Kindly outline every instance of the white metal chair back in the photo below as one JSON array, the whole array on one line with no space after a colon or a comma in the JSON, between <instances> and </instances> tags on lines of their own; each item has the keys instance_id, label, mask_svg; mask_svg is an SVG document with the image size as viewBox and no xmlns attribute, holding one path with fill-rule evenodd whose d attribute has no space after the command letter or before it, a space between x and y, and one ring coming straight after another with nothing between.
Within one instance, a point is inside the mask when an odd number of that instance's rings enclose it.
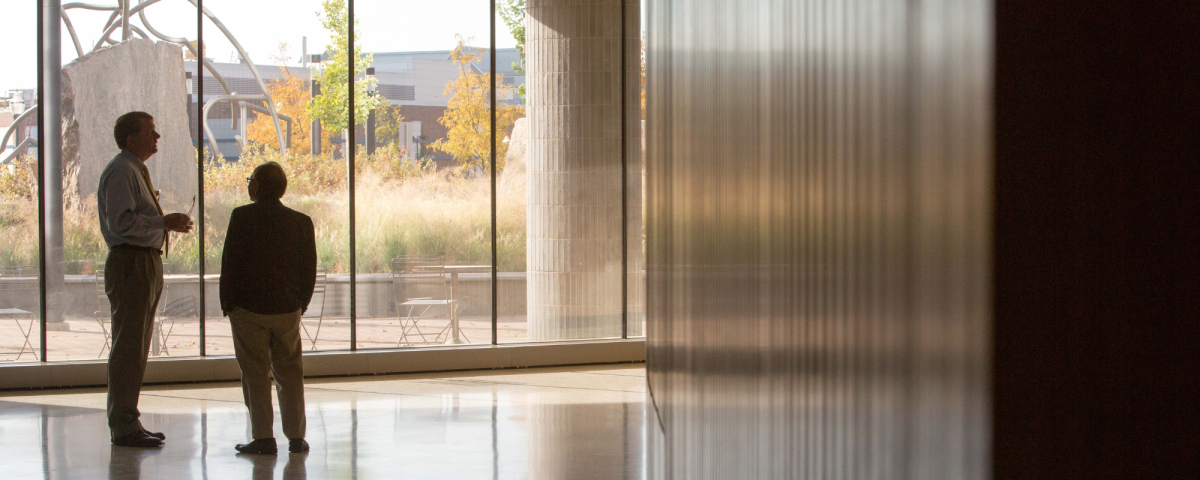
<instances>
[{"instance_id":1,"label":"white metal chair back","mask_svg":"<svg viewBox=\"0 0 1200 480\"><path fill-rule=\"evenodd\" d=\"M111 324L111 306L109 302L105 288L105 276L103 264L97 267L93 276L93 280L97 303L97 307L94 313L94 317L104 337L104 344L99 353L97 358L101 358L106 350L111 349L111 333L109 327Z\"/></svg>"},{"instance_id":2,"label":"white metal chair back","mask_svg":"<svg viewBox=\"0 0 1200 480\"><path fill-rule=\"evenodd\" d=\"M323 267L319 266L317 269L313 295L313 301L311 301L308 309L302 317L300 323L303 331L309 340L311 345L310 349L315 351L315 345L319 336L320 329L323 321L323 313L325 302L327 287L327 270ZM304 323L304 319L310 319L315 317L317 320L316 332L310 335ZM318 308L314 311L313 306L318 295L320 296L319 303L315 303Z\"/></svg>"}]
</instances>

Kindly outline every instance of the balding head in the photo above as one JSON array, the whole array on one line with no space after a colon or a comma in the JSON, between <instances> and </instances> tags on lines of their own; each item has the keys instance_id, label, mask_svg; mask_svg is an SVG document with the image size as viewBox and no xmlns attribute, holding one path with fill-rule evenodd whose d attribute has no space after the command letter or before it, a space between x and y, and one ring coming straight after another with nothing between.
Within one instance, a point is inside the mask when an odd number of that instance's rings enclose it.
<instances>
[{"instance_id":1,"label":"balding head","mask_svg":"<svg viewBox=\"0 0 1200 480\"><path fill-rule=\"evenodd\" d=\"M255 193L255 200L272 199L280 199L284 194L287 187L287 179L284 171L278 163L272 161L259 165L252 174L252 178L257 185Z\"/></svg>"}]
</instances>

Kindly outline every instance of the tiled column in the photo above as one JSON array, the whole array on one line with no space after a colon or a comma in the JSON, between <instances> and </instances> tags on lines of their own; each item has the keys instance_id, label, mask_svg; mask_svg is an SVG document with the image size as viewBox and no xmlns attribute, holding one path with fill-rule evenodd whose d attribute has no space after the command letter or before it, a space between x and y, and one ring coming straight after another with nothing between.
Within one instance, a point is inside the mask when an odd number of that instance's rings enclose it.
<instances>
[{"instance_id":1,"label":"tiled column","mask_svg":"<svg viewBox=\"0 0 1200 480\"><path fill-rule=\"evenodd\" d=\"M620 336L621 328L621 210L620 1L609 0L530 0L527 5L527 113L530 123L527 200L528 314L530 341ZM636 57L628 68L637 68Z\"/></svg>"}]
</instances>

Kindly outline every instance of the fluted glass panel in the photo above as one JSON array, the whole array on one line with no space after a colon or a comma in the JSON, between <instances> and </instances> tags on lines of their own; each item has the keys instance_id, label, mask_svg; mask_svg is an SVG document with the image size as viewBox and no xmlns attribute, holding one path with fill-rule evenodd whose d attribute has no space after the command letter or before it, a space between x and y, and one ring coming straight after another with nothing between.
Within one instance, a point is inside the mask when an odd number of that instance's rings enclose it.
<instances>
[{"instance_id":1,"label":"fluted glass panel","mask_svg":"<svg viewBox=\"0 0 1200 480\"><path fill-rule=\"evenodd\" d=\"M671 0L648 5L647 108L648 373L652 407L649 470L654 478L989 479L988 341L990 324L990 16L988 2L980 0L731 2Z\"/></svg>"}]
</instances>

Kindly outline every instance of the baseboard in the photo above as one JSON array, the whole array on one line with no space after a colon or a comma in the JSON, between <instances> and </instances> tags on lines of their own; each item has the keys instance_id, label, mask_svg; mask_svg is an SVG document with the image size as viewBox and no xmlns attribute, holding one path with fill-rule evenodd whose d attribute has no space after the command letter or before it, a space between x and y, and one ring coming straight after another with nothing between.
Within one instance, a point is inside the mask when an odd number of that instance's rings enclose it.
<instances>
[{"instance_id":1,"label":"baseboard","mask_svg":"<svg viewBox=\"0 0 1200 480\"><path fill-rule=\"evenodd\" d=\"M496 345L410 348L403 349L330 352L306 352L303 358L306 377L319 377L532 367L595 364L645 361L645 340L640 338L563 342ZM102 360L91 361L12 364L0 366L0 390L105 386L108 364ZM150 359L144 381L147 384L228 381L240 380L240 371L233 356Z\"/></svg>"}]
</instances>

